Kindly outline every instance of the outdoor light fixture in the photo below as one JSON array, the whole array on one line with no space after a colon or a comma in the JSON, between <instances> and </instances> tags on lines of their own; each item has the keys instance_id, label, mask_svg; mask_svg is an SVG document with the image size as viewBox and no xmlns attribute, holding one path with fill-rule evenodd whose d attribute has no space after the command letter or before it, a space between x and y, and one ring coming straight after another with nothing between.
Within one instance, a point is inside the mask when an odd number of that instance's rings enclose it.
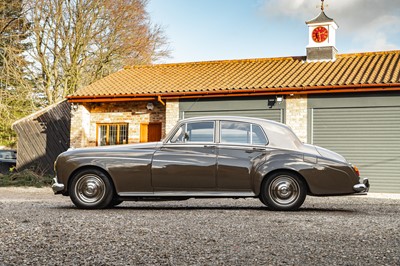
<instances>
[{"instance_id":1,"label":"outdoor light fixture","mask_svg":"<svg viewBox=\"0 0 400 266\"><path fill-rule=\"evenodd\" d=\"M276 103L281 104L283 102L284 98L284 96L280 95L282 96L277 96L268 98L267 103L267 104L269 108L273 108L273 105L274 107Z\"/></svg>"},{"instance_id":2,"label":"outdoor light fixture","mask_svg":"<svg viewBox=\"0 0 400 266\"><path fill-rule=\"evenodd\" d=\"M78 104L74 103L71 104L71 109L75 112L78 110L79 106Z\"/></svg>"},{"instance_id":3,"label":"outdoor light fixture","mask_svg":"<svg viewBox=\"0 0 400 266\"><path fill-rule=\"evenodd\" d=\"M276 101L279 105L280 104L283 102L284 97L282 96L276 96Z\"/></svg>"},{"instance_id":4,"label":"outdoor light fixture","mask_svg":"<svg viewBox=\"0 0 400 266\"><path fill-rule=\"evenodd\" d=\"M148 103L146 107L147 109L147 110L151 111L155 108L154 107L153 103Z\"/></svg>"}]
</instances>

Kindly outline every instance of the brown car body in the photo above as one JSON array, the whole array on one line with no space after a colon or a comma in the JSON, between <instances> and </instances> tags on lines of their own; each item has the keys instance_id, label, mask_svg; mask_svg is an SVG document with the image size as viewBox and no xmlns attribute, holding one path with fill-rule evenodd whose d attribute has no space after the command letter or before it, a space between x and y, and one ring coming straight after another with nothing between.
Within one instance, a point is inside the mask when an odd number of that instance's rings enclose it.
<instances>
[{"instance_id":1,"label":"brown car body","mask_svg":"<svg viewBox=\"0 0 400 266\"><path fill-rule=\"evenodd\" d=\"M291 210L299 208L303 202L306 194L316 196L343 195L368 191L369 185L367 179L360 181L358 170L337 153L315 146L303 144L289 127L283 124L267 120L254 118L221 116L222 117L202 117L181 120L162 142L76 149L72 149L61 154L54 165L57 176L54 180L53 191L70 197L79 208L103 208L118 204L124 200L169 199L181 199L195 197L257 197L273 210Z\"/></svg>"}]
</instances>

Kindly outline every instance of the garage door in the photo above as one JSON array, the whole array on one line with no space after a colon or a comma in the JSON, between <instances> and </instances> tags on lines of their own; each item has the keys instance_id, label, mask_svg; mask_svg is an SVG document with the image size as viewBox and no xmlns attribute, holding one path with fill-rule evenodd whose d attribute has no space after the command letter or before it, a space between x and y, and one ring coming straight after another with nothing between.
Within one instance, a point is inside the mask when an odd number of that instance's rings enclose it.
<instances>
[{"instance_id":1,"label":"garage door","mask_svg":"<svg viewBox=\"0 0 400 266\"><path fill-rule=\"evenodd\" d=\"M400 107L367 107L311 108L311 130L310 134L312 143L335 151L345 156L347 160L360 167L361 175L370 178L371 188L371 192L379 192L400 193Z\"/></svg>"},{"instance_id":2,"label":"garage door","mask_svg":"<svg viewBox=\"0 0 400 266\"><path fill-rule=\"evenodd\" d=\"M242 97L238 98L224 98L210 99L188 100L180 100L180 118L188 118L202 116L240 116L262 118L284 123L284 114L285 104L271 104L273 98L261 97Z\"/></svg>"},{"instance_id":3,"label":"garage door","mask_svg":"<svg viewBox=\"0 0 400 266\"><path fill-rule=\"evenodd\" d=\"M283 122L283 115L282 110L275 110L259 109L257 110L236 110L222 111L216 110L204 111L200 111L184 112L184 117L186 118L202 116L226 115L233 116L242 116L249 117L262 118L271 120L279 122Z\"/></svg>"}]
</instances>

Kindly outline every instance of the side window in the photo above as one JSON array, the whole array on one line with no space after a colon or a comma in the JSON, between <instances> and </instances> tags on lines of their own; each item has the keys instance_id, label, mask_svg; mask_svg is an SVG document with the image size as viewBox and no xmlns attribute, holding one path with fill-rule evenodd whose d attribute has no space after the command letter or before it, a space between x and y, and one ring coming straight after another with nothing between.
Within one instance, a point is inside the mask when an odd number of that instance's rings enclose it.
<instances>
[{"instance_id":1,"label":"side window","mask_svg":"<svg viewBox=\"0 0 400 266\"><path fill-rule=\"evenodd\" d=\"M187 124L182 124L175 133L173 137L170 140L171 143L180 143L185 142L186 125Z\"/></svg>"},{"instance_id":2,"label":"side window","mask_svg":"<svg viewBox=\"0 0 400 266\"><path fill-rule=\"evenodd\" d=\"M220 130L221 137L221 143L226 143L247 144L266 145L268 141L263 131L260 126L248 123L242 122L221 121L221 132Z\"/></svg>"},{"instance_id":3,"label":"side window","mask_svg":"<svg viewBox=\"0 0 400 266\"><path fill-rule=\"evenodd\" d=\"M222 121L221 124L221 143L231 143L250 144L251 142L251 128L249 123L235 122L226 121Z\"/></svg>"},{"instance_id":4,"label":"side window","mask_svg":"<svg viewBox=\"0 0 400 266\"><path fill-rule=\"evenodd\" d=\"M260 145L264 145L268 144L268 141L263 130L262 130L260 126L253 124L252 125L252 144Z\"/></svg>"},{"instance_id":5,"label":"side window","mask_svg":"<svg viewBox=\"0 0 400 266\"><path fill-rule=\"evenodd\" d=\"M210 142L210 143L214 142L214 135L215 129L214 122L205 122L196 122L183 124L181 127L180 126L174 135L169 142L175 143L192 142Z\"/></svg>"}]
</instances>

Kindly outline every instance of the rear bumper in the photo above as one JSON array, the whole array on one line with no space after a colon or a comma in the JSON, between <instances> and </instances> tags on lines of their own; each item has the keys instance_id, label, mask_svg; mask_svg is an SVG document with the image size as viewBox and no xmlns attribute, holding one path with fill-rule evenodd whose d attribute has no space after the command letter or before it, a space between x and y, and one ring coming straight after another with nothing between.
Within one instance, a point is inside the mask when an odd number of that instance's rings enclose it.
<instances>
[{"instance_id":1,"label":"rear bumper","mask_svg":"<svg viewBox=\"0 0 400 266\"><path fill-rule=\"evenodd\" d=\"M55 194L61 194L65 187L64 184L60 183L59 184L56 176L54 179L53 177L53 180L52 189Z\"/></svg>"},{"instance_id":2,"label":"rear bumper","mask_svg":"<svg viewBox=\"0 0 400 266\"><path fill-rule=\"evenodd\" d=\"M369 182L368 178L363 178L362 183L357 184L353 186L353 190L357 193L361 193L368 192L369 190L370 185Z\"/></svg>"}]
</instances>

